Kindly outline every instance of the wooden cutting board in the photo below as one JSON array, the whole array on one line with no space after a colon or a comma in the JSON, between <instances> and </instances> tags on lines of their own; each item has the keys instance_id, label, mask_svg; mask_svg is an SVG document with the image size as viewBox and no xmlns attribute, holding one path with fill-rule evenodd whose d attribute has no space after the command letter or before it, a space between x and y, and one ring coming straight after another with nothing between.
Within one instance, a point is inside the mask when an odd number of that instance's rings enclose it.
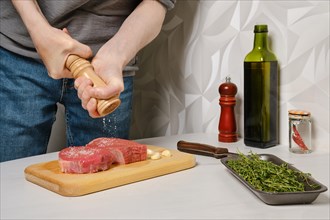
<instances>
[{"instance_id":1,"label":"wooden cutting board","mask_svg":"<svg viewBox=\"0 0 330 220\"><path fill-rule=\"evenodd\" d=\"M100 172L88 174L70 174L62 173L57 160L35 164L26 167L24 171L26 180L64 196L79 196L88 194L108 189L159 176L183 170L194 167L196 164L195 156L175 150L169 150L173 156L169 157L163 157L157 160L147 159L147 160L124 165L114 165L108 170ZM160 152L167 149L160 147L148 145L148 148Z\"/></svg>"}]
</instances>

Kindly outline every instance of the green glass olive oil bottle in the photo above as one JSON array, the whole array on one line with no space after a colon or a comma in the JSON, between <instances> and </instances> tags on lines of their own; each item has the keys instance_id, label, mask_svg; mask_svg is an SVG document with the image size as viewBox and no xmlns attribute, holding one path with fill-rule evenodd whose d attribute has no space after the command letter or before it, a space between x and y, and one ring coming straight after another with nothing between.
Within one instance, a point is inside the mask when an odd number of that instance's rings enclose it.
<instances>
[{"instance_id":1,"label":"green glass olive oil bottle","mask_svg":"<svg viewBox=\"0 0 330 220\"><path fill-rule=\"evenodd\" d=\"M278 65L277 58L273 52L269 49L268 40L268 26L263 24L264 25L255 25L254 30L254 46L251 52L246 55L244 62L244 143L248 146L262 148L266 148L274 146L278 144Z\"/></svg>"}]
</instances>

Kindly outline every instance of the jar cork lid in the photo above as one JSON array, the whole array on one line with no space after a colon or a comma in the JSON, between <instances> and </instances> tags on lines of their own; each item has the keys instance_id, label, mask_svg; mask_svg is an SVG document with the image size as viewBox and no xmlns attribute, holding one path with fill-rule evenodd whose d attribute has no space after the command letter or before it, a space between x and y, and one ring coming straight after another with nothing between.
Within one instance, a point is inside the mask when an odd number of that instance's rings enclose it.
<instances>
[{"instance_id":1,"label":"jar cork lid","mask_svg":"<svg viewBox=\"0 0 330 220\"><path fill-rule=\"evenodd\" d=\"M312 114L308 111L302 110L289 110L289 118L296 119L310 119L311 115Z\"/></svg>"},{"instance_id":2,"label":"jar cork lid","mask_svg":"<svg viewBox=\"0 0 330 220\"><path fill-rule=\"evenodd\" d=\"M310 116L310 112L303 110L289 110L289 114L292 115L297 115L306 116Z\"/></svg>"}]
</instances>

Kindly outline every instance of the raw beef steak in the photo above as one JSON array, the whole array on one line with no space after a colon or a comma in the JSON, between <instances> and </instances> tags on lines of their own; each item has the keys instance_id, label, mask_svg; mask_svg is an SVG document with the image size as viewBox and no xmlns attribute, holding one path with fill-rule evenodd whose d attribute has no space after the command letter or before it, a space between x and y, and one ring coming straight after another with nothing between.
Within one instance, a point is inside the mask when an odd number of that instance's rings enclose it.
<instances>
[{"instance_id":1,"label":"raw beef steak","mask_svg":"<svg viewBox=\"0 0 330 220\"><path fill-rule=\"evenodd\" d=\"M85 146L69 147L64 149L59 152L59 164L62 172L67 173L94 173L99 171L103 171L109 169L112 163L125 164L146 160L147 158L147 146L136 142L123 139L115 138L102 138L104 137L95 139Z\"/></svg>"},{"instance_id":2,"label":"raw beef steak","mask_svg":"<svg viewBox=\"0 0 330 220\"><path fill-rule=\"evenodd\" d=\"M114 157L113 153L103 148L88 148L81 146L77 147L68 147L64 149L59 152L59 164L62 172L67 173L75 173L79 174L86 173L94 173L99 171L103 171L109 169L111 165L114 161Z\"/></svg>"},{"instance_id":3,"label":"raw beef steak","mask_svg":"<svg viewBox=\"0 0 330 220\"><path fill-rule=\"evenodd\" d=\"M108 150L113 152L115 156L115 162L119 163L120 164L127 164L145 160L147 159L147 146L133 141L123 139L115 138L107 138L103 137L95 139L85 146L88 148L99 148L108 149Z\"/></svg>"}]
</instances>

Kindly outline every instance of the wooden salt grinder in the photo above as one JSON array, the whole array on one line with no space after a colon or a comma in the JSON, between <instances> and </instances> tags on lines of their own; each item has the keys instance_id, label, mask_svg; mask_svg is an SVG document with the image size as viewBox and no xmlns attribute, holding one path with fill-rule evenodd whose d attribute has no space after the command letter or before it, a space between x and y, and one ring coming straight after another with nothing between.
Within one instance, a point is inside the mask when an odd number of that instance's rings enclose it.
<instances>
[{"instance_id":1,"label":"wooden salt grinder","mask_svg":"<svg viewBox=\"0 0 330 220\"><path fill-rule=\"evenodd\" d=\"M220 95L219 103L221 107L221 111L218 129L219 130L218 141L223 142L235 142L238 140L238 136L236 132L236 123L234 109L236 102L235 96L237 92L237 88L236 85L230 82L230 77L226 77L226 82L221 84L219 87L219 91Z\"/></svg>"},{"instance_id":2,"label":"wooden salt grinder","mask_svg":"<svg viewBox=\"0 0 330 220\"><path fill-rule=\"evenodd\" d=\"M84 76L88 78L93 82L93 86L96 87L101 87L106 86L105 82L99 77L95 74L93 67L90 62L76 55L69 55L66 62L66 66L70 71L72 73L74 78L76 79L81 76ZM107 100L97 100L97 110L101 117L109 114L113 112L121 103L120 98L119 100L119 95L116 95Z\"/></svg>"}]
</instances>

